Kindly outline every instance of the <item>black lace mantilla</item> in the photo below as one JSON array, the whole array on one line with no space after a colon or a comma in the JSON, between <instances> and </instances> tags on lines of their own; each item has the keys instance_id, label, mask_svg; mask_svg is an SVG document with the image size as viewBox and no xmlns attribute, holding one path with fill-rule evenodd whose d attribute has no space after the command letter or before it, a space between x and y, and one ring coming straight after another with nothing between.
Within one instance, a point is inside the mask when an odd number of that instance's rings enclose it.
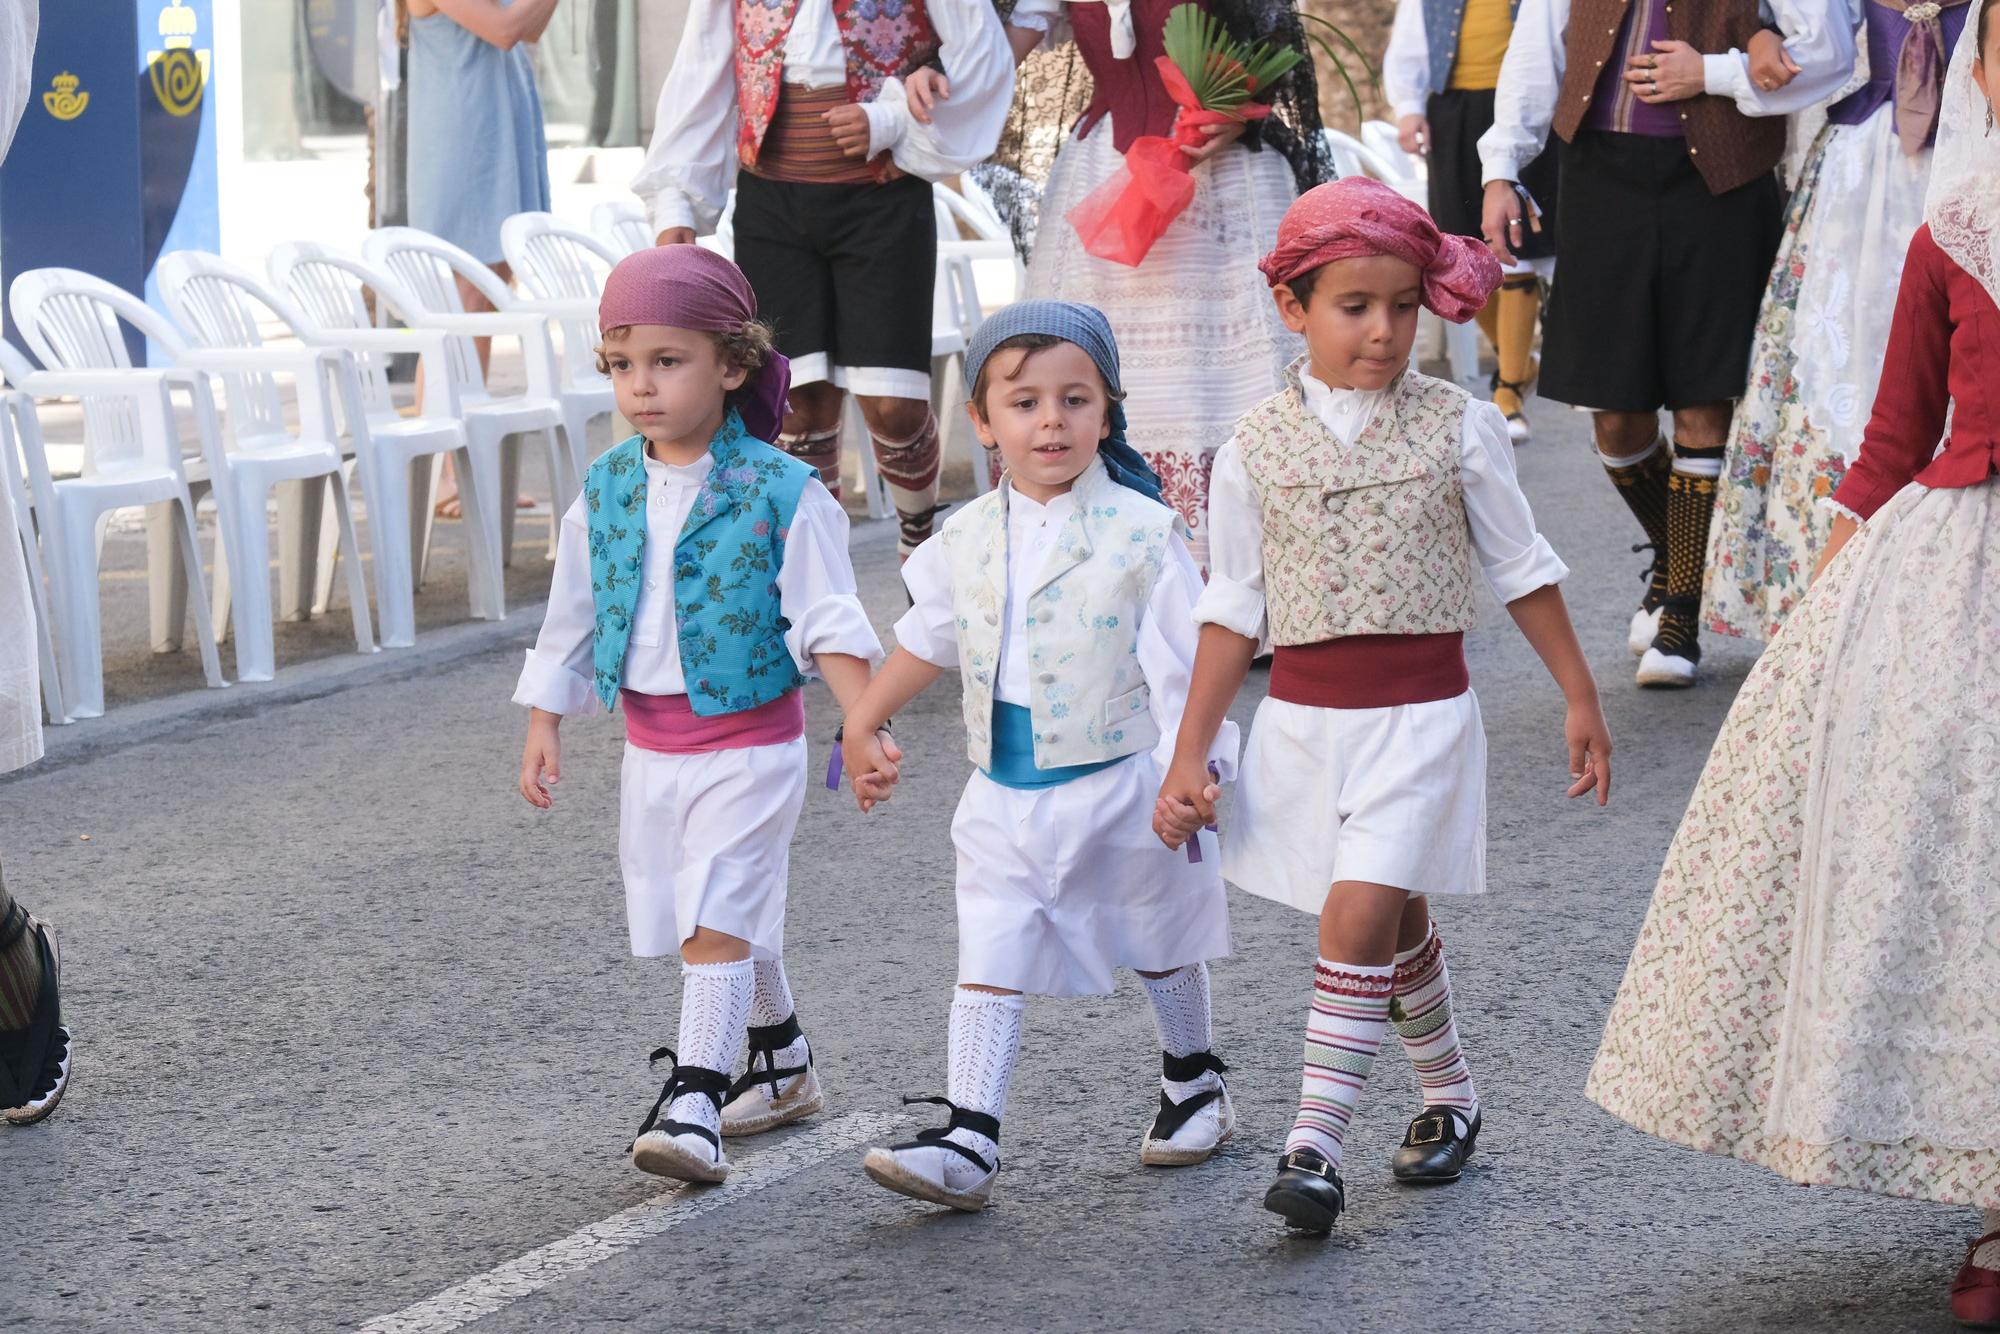
<instances>
[{"instance_id":1,"label":"black lace mantilla","mask_svg":"<svg viewBox=\"0 0 2000 1334\"><path fill-rule=\"evenodd\" d=\"M1058 154L1091 100L1094 83L1077 47L1066 41L1058 49L1038 48L1018 70L1014 102L993 157L971 173L1007 222L1018 250L1026 257L1033 245L1041 196ZM1284 0L1205 0L1236 41L1289 46L1303 57L1269 94L1273 115L1252 125L1243 142L1254 150L1270 149L1281 153L1290 165L1300 193L1336 176L1323 136L1312 50L1295 7ZM1003 22L1010 16L1016 0L995 0Z\"/></svg>"}]
</instances>

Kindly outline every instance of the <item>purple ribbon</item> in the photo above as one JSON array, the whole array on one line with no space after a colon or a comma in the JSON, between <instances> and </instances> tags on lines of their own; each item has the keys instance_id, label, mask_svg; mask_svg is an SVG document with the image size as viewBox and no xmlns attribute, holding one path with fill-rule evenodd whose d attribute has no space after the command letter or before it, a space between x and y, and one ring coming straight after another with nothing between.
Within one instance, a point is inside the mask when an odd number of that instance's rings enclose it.
<instances>
[{"instance_id":1,"label":"purple ribbon","mask_svg":"<svg viewBox=\"0 0 2000 1334\"><path fill-rule=\"evenodd\" d=\"M843 752L840 745L837 741L831 752L827 773L826 784L829 791L838 792L843 768Z\"/></svg>"}]
</instances>

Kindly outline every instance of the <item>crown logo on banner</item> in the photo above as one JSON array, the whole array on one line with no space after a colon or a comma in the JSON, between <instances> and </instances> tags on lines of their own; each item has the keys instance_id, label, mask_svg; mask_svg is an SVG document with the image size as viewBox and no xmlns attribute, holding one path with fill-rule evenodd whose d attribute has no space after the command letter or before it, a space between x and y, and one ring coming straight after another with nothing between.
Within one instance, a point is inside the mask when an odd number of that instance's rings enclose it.
<instances>
[{"instance_id":1,"label":"crown logo on banner","mask_svg":"<svg viewBox=\"0 0 2000 1334\"><path fill-rule=\"evenodd\" d=\"M42 94L43 103L51 116L60 121L71 121L83 114L90 100L90 94L86 91L80 91L80 81L78 77L66 71L52 78L51 88Z\"/></svg>"},{"instance_id":2,"label":"crown logo on banner","mask_svg":"<svg viewBox=\"0 0 2000 1334\"><path fill-rule=\"evenodd\" d=\"M198 25L198 14L181 0L173 0L160 11L157 26L163 49L148 52L150 80L157 99L168 113L181 118L192 114L199 105L210 74L211 52L205 48L196 51L193 46Z\"/></svg>"}]
</instances>

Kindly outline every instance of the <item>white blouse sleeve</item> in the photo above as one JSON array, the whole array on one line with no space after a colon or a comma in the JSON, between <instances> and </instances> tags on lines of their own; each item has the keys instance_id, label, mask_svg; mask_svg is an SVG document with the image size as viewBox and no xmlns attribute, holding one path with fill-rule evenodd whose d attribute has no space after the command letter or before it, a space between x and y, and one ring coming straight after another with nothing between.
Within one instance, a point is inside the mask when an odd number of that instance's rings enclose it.
<instances>
[{"instance_id":1,"label":"white blouse sleeve","mask_svg":"<svg viewBox=\"0 0 2000 1334\"><path fill-rule=\"evenodd\" d=\"M897 168L932 182L969 170L991 157L1012 104L1015 70L1012 50L991 0L934 0L925 11L940 41L939 57L950 85L950 98L934 108L931 125L920 124L910 112L902 80L886 79L876 99L863 105L870 127L869 157L888 150Z\"/></svg>"},{"instance_id":2,"label":"white blouse sleeve","mask_svg":"<svg viewBox=\"0 0 2000 1334\"><path fill-rule=\"evenodd\" d=\"M848 552L848 518L817 477L807 481L785 540L785 553L778 577L781 613L791 625L785 636L788 649L802 674L818 675L814 659L820 654L845 654L878 665L885 654L857 594L856 582Z\"/></svg>"},{"instance_id":3,"label":"white blouse sleeve","mask_svg":"<svg viewBox=\"0 0 2000 1334\"><path fill-rule=\"evenodd\" d=\"M1858 7L1851 0L1760 0L1759 15L1783 34L1784 47L1801 70L1784 88L1768 91L1758 87L1750 76L1748 52L1737 50L1703 55L1705 93L1731 98L1743 115L1763 117L1789 115L1806 109L1836 93L1852 74L1856 58L1855 26L1862 20Z\"/></svg>"},{"instance_id":4,"label":"white blouse sleeve","mask_svg":"<svg viewBox=\"0 0 2000 1334\"><path fill-rule=\"evenodd\" d=\"M902 568L902 575L913 604L894 626L898 646L924 661L943 669L956 669L959 664L956 619L941 537L935 534L916 548Z\"/></svg>"},{"instance_id":5,"label":"white blouse sleeve","mask_svg":"<svg viewBox=\"0 0 2000 1334\"><path fill-rule=\"evenodd\" d=\"M1149 688L1151 714L1161 734L1154 752L1155 763L1163 774L1172 762L1191 682L1198 636L1194 612L1197 599L1204 594L1199 570L1180 535L1172 536L1167 556L1146 608L1136 644L1140 666ZM1225 718L1207 755L1221 782L1234 782L1239 750L1238 726Z\"/></svg>"},{"instance_id":6,"label":"white blouse sleeve","mask_svg":"<svg viewBox=\"0 0 2000 1334\"><path fill-rule=\"evenodd\" d=\"M595 713L601 706L595 694L594 647L595 609L591 579L588 525L583 497L579 496L562 518L546 614L536 644L528 651L513 702L562 715Z\"/></svg>"},{"instance_id":7,"label":"white blouse sleeve","mask_svg":"<svg viewBox=\"0 0 2000 1334\"><path fill-rule=\"evenodd\" d=\"M1268 635L1262 563L1263 540L1261 507L1247 475L1238 444L1233 438L1218 451L1212 473L1209 504L1210 578L1192 610L1195 624L1218 624L1263 646Z\"/></svg>"},{"instance_id":8,"label":"white blouse sleeve","mask_svg":"<svg viewBox=\"0 0 2000 1334\"><path fill-rule=\"evenodd\" d=\"M1062 0L1018 0L1006 22L1009 27L1037 31L1043 34L1042 49L1051 49L1065 39L1067 25Z\"/></svg>"},{"instance_id":9,"label":"white blouse sleeve","mask_svg":"<svg viewBox=\"0 0 2000 1334\"><path fill-rule=\"evenodd\" d=\"M703 233L714 231L737 175L736 139L738 123L735 75L735 30L733 0L693 0L673 63L660 91L651 142L643 166L630 186L646 205L654 234L675 227L689 227Z\"/></svg>"},{"instance_id":10,"label":"white blouse sleeve","mask_svg":"<svg viewBox=\"0 0 2000 1334\"><path fill-rule=\"evenodd\" d=\"M1563 580L1569 571L1537 529L1529 502L1519 487L1505 417L1489 402L1474 402L1468 409L1463 430L1461 474L1465 506L1477 558L1490 588L1503 604Z\"/></svg>"},{"instance_id":11,"label":"white blouse sleeve","mask_svg":"<svg viewBox=\"0 0 2000 1334\"><path fill-rule=\"evenodd\" d=\"M1566 30L1570 15L1570 0L1522 0L1503 61L1495 96L1494 124L1477 141L1483 181L1518 180L1521 171L1543 151L1552 124L1565 68Z\"/></svg>"},{"instance_id":12,"label":"white blouse sleeve","mask_svg":"<svg viewBox=\"0 0 2000 1334\"><path fill-rule=\"evenodd\" d=\"M1398 0L1389 40L1382 61L1382 84L1395 116L1425 115L1429 77L1429 56L1421 0Z\"/></svg>"}]
</instances>

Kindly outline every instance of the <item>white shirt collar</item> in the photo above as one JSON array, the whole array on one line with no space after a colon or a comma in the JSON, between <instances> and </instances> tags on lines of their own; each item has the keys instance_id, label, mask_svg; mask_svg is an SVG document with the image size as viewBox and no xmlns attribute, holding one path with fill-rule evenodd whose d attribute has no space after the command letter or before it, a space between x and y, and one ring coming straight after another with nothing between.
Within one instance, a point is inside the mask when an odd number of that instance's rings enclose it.
<instances>
[{"instance_id":1,"label":"white shirt collar","mask_svg":"<svg viewBox=\"0 0 2000 1334\"><path fill-rule=\"evenodd\" d=\"M1045 503L1038 502L1010 487L1009 504L1010 520L1014 522L1039 524L1045 521L1054 521L1066 518L1074 506L1074 492L1065 492L1052 497Z\"/></svg>"},{"instance_id":2,"label":"white shirt collar","mask_svg":"<svg viewBox=\"0 0 2000 1334\"><path fill-rule=\"evenodd\" d=\"M1305 405L1310 412L1345 443L1351 444L1382 400L1387 391L1333 388L1301 368L1298 374Z\"/></svg>"},{"instance_id":3,"label":"white shirt collar","mask_svg":"<svg viewBox=\"0 0 2000 1334\"><path fill-rule=\"evenodd\" d=\"M714 458L712 453L705 452L691 463L684 465L671 465L654 458L648 450L642 450L642 458L649 479L669 482L676 485L698 485L705 479L713 467Z\"/></svg>"}]
</instances>

